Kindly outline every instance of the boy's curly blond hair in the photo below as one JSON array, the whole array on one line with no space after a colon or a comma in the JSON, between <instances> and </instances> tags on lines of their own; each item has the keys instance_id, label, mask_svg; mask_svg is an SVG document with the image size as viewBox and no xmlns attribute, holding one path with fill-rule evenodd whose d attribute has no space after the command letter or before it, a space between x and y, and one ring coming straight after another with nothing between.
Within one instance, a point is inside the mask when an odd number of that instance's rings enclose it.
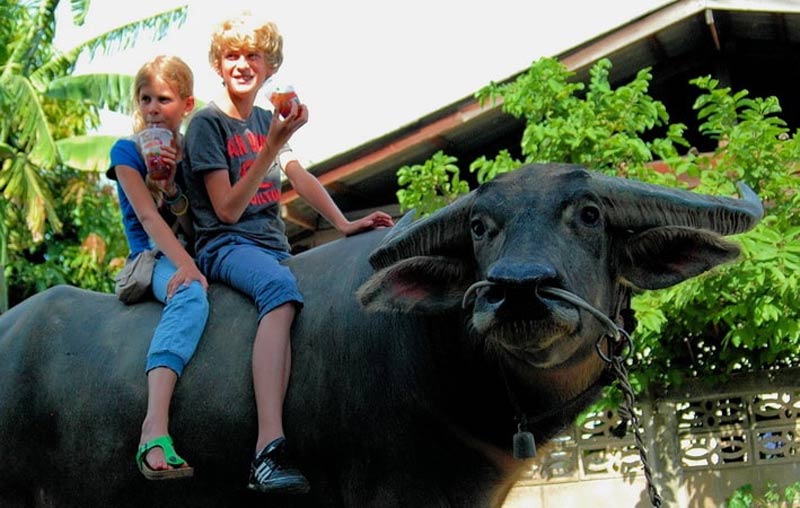
<instances>
[{"instance_id":1,"label":"boy's curly blond hair","mask_svg":"<svg viewBox=\"0 0 800 508\"><path fill-rule=\"evenodd\" d=\"M221 59L226 51L254 50L264 55L265 60L276 72L283 60L283 39L275 23L256 19L250 12L244 12L240 16L224 20L218 24L211 37L211 46L209 52L209 62L214 70L219 70Z\"/></svg>"}]
</instances>

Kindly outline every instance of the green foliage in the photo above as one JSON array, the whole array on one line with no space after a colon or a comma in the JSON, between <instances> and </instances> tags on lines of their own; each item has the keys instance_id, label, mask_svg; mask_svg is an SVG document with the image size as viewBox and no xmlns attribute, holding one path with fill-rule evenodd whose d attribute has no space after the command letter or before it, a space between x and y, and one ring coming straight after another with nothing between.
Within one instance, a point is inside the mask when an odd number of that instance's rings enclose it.
<instances>
[{"instance_id":1,"label":"green foliage","mask_svg":"<svg viewBox=\"0 0 800 508\"><path fill-rule=\"evenodd\" d=\"M502 107L505 112L527 121L521 142L524 163L556 161L578 163L600 170L614 170L620 164L635 165L653 160L652 144L643 140L640 134L667 124L668 116L664 105L647 94L651 77L649 69L640 70L633 82L613 90L608 80L612 62L606 59L600 61L590 70L590 79L583 99L576 94L584 90L584 84L568 82L572 75L556 59L544 58L532 65L528 71L513 82L502 85L492 84L477 92L476 97L481 101L503 99Z\"/></svg>"},{"instance_id":2,"label":"green foliage","mask_svg":"<svg viewBox=\"0 0 800 508\"><path fill-rule=\"evenodd\" d=\"M747 484L735 490L732 496L726 500L725 508L791 508L800 505L800 480L786 487L781 491L776 483L768 483L766 491L760 496L754 493L752 485Z\"/></svg>"},{"instance_id":3,"label":"green foliage","mask_svg":"<svg viewBox=\"0 0 800 508\"><path fill-rule=\"evenodd\" d=\"M87 74L79 76L65 76L54 80L47 85L46 93L49 97L63 100L88 101L97 107L105 108L126 114L132 114L131 92L134 86L134 77L129 75L111 74Z\"/></svg>"},{"instance_id":4,"label":"green foliage","mask_svg":"<svg viewBox=\"0 0 800 508\"><path fill-rule=\"evenodd\" d=\"M734 181L744 181L756 191L765 204L765 217L753 231L732 239L743 248L740 260L668 289L635 295L633 305L639 323L635 335L636 351L630 366L631 382L638 391L654 384L662 386L680 385L688 376L722 380L733 373L800 365L800 216L800 135L791 133L779 115L781 108L776 97L750 98L747 91L734 92L707 76L690 81L700 90L694 106L700 123L699 134L717 143L714 153L699 154L686 140L687 125L671 122L663 104L648 95L651 72L643 68L631 82L613 89L608 80L611 63L602 59L592 68L588 84L571 82L572 74L554 59L542 58L511 83L490 84L475 94L481 102L500 102L504 111L527 122L520 143L521 160L515 160L506 149L493 158L482 157L468 165L480 184L529 162L571 162L616 175L668 186L682 187L713 195L735 195ZM420 185L415 179L432 182L437 165L430 161L414 169L400 168L399 185L413 187L414 199L403 204L430 212L447 202L431 184ZM604 404L612 404L619 394L609 389ZM435 159L453 165L457 162L440 152ZM458 170L450 165L447 175L458 182ZM653 161L660 159L660 169L655 171Z\"/></svg>"},{"instance_id":5,"label":"green foliage","mask_svg":"<svg viewBox=\"0 0 800 508\"><path fill-rule=\"evenodd\" d=\"M714 154L695 158L684 174L696 179L696 190L712 194L733 194L733 181L743 180L756 190L766 205L765 218L754 230L735 239L743 249L739 262L718 268L708 275L687 281L673 288L641 295L633 303L640 321L636 336L640 349L634 374L644 386L653 381L665 386L681 383L687 375L723 380L736 372L800 365L800 310L797 305L800 291L800 196L797 192L800 137L790 136L784 122L775 115L781 111L776 97L749 99L746 91L733 93L727 88L719 88L717 81L704 76L691 82L704 92L693 105L702 121L700 132L720 142Z\"/></svg>"},{"instance_id":6,"label":"green foliage","mask_svg":"<svg viewBox=\"0 0 800 508\"><path fill-rule=\"evenodd\" d=\"M109 154L111 149L117 138L113 136L103 136L95 135L93 136L73 136L69 138L58 140L56 144L62 159L65 165L72 168L84 171L99 172L105 171L109 165Z\"/></svg>"},{"instance_id":7,"label":"green foliage","mask_svg":"<svg viewBox=\"0 0 800 508\"><path fill-rule=\"evenodd\" d=\"M9 247L6 273L9 284L10 301L12 305L40 291L57 284L69 284L89 289L107 292L113 291L113 276L123 264L128 250L127 242L121 227L121 218L114 187L101 183L98 175L83 173L63 167L49 183L60 197L56 211L63 219L64 226L58 231L48 230L44 242L35 242L31 236L30 230L19 225L23 218L19 211L9 213L8 220L12 230L8 238Z\"/></svg>"},{"instance_id":8,"label":"green foliage","mask_svg":"<svg viewBox=\"0 0 800 508\"><path fill-rule=\"evenodd\" d=\"M186 19L187 5L121 26L83 42L63 54L53 44L56 27L55 13L60 0L7 0L0 4L0 170L0 267L6 278L0 277L0 312L5 311L7 286L15 296L8 303L13 304L21 297L54 284L64 282L102 290L110 288L107 260L99 255L98 245L103 245L103 252L115 250L121 236L119 214L110 208L116 207L115 198L102 187L97 173L71 173L68 167L90 171L103 171L108 165L108 138L86 136L87 130L99 124L99 107L129 112L130 77L114 75L71 76L78 58L85 54L93 56L98 50L107 53L131 47L145 34L155 40L163 38L169 28L181 25ZM83 24L90 5L89 0L70 0L73 23ZM67 191L87 196L65 207L62 199ZM101 221L87 220L89 214L96 214ZM84 229L88 223L95 223L94 232Z\"/></svg>"},{"instance_id":9,"label":"green foliage","mask_svg":"<svg viewBox=\"0 0 800 508\"><path fill-rule=\"evenodd\" d=\"M406 184L407 188L399 190L397 194L401 209L406 210L415 208L420 216L428 215L433 211L454 201L459 196L469 191L468 183L460 179L459 168L455 165L457 158L447 156L440 151L422 165L406 166L398 170L398 180L401 186Z\"/></svg>"},{"instance_id":10,"label":"green foliage","mask_svg":"<svg viewBox=\"0 0 800 508\"><path fill-rule=\"evenodd\" d=\"M477 173L476 178L479 185L491 180L501 174L513 171L521 166L520 162L514 159L508 150L503 150L493 159L489 159L484 156L477 159L471 164L469 168L471 173Z\"/></svg>"}]
</instances>

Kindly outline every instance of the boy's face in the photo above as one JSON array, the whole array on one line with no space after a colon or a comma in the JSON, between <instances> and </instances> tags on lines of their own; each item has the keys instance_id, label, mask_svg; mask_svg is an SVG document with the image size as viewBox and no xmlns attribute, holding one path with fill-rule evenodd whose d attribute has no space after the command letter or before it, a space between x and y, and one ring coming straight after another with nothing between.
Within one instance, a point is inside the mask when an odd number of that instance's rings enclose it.
<instances>
[{"instance_id":1,"label":"boy's face","mask_svg":"<svg viewBox=\"0 0 800 508\"><path fill-rule=\"evenodd\" d=\"M222 78L226 88L231 96L244 97L252 96L253 100L260 87L274 72L272 66L267 63L262 53L250 48L242 49L229 49L223 52L217 71Z\"/></svg>"}]
</instances>

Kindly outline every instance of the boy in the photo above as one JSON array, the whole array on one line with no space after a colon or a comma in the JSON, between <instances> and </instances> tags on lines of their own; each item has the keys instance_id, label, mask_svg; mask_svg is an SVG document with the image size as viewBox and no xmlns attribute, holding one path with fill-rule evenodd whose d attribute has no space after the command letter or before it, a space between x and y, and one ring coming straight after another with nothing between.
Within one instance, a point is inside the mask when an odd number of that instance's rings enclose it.
<instances>
[{"instance_id":1,"label":"boy","mask_svg":"<svg viewBox=\"0 0 800 508\"><path fill-rule=\"evenodd\" d=\"M279 209L281 169L301 196L342 233L351 234L367 229L394 225L391 216L378 211L356 221L348 221L316 178L303 168L286 143L308 120L308 110L303 104L294 103L285 119L254 105L259 90L264 82L277 71L282 62L282 38L273 22L261 23L246 13L236 18L223 21L212 35L209 62L223 80L224 90L220 97L197 112L186 133L186 157L190 178L190 199L196 223L198 265L210 280L227 283L253 298L258 310L259 321L253 349L252 369L258 421L258 434L248 487L261 492L306 493L309 488L308 480L288 460L282 422L283 403L289 381L291 358L289 331L295 314L302 306L303 301L292 272L280 262L291 255Z\"/></svg>"}]
</instances>

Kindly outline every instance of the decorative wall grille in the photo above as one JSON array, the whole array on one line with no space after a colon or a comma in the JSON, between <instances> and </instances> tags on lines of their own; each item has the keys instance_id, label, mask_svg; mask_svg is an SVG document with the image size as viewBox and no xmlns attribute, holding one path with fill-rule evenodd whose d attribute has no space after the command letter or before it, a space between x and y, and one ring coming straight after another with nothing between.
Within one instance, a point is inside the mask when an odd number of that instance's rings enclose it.
<instances>
[{"instance_id":1,"label":"decorative wall grille","mask_svg":"<svg viewBox=\"0 0 800 508\"><path fill-rule=\"evenodd\" d=\"M800 461L800 388L766 393L753 393L735 396L691 400L678 404L678 429L681 464L684 469L717 469L734 466L769 464Z\"/></svg>"},{"instance_id":2,"label":"decorative wall grille","mask_svg":"<svg viewBox=\"0 0 800 508\"><path fill-rule=\"evenodd\" d=\"M682 471L711 470L747 466L772 465L800 461L800 387L765 391L742 392L734 395L710 396L671 402L668 411L676 411L674 435L678 449L666 451L669 456L678 456ZM600 478L625 477L641 473L642 467L630 428L623 438L615 437L621 421L615 410L591 415L583 424L573 426L552 441L522 481L530 485Z\"/></svg>"},{"instance_id":3,"label":"decorative wall grille","mask_svg":"<svg viewBox=\"0 0 800 508\"><path fill-rule=\"evenodd\" d=\"M623 438L617 437L621 430L622 421L616 411L609 410L601 413L593 413L580 425L575 425L557 437L542 454L540 459L524 478L535 483L568 482L586 479L617 477L630 475L642 469L638 451L635 446L632 429L628 429Z\"/></svg>"}]
</instances>

